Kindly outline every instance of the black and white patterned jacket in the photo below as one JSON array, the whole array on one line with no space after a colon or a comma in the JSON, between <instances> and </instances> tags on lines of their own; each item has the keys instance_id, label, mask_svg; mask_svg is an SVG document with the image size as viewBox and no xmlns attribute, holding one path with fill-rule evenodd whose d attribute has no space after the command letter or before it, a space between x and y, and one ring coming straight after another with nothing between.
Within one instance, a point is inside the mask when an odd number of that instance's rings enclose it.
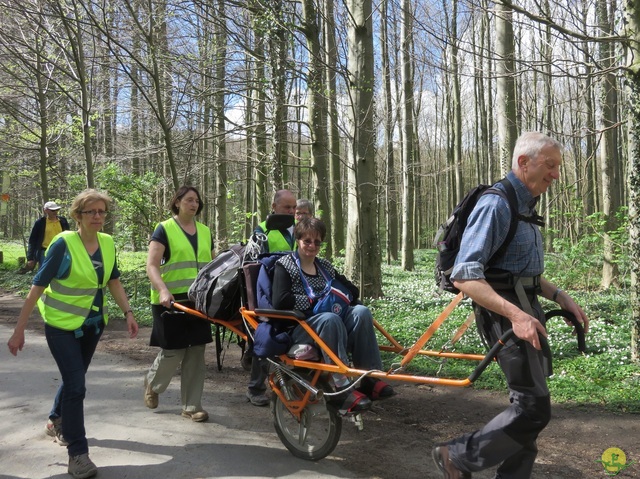
<instances>
[{"instance_id":1,"label":"black and white patterned jacket","mask_svg":"<svg viewBox=\"0 0 640 479\"><path fill-rule=\"evenodd\" d=\"M305 313L308 317L312 315L313 303L308 296L301 278L301 273L294 256L296 252L281 258L277 261L274 273L272 289L272 304L275 309L287 310L296 309ZM329 261L321 258L316 258L317 262L323 267L331 279L337 279L351 291L353 299L352 304L356 302L359 296L359 291L357 287L335 269ZM303 273L311 289L317 294L324 290L326 282L322 274L318 271L317 275L310 275Z\"/></svg>"}]
</instances>

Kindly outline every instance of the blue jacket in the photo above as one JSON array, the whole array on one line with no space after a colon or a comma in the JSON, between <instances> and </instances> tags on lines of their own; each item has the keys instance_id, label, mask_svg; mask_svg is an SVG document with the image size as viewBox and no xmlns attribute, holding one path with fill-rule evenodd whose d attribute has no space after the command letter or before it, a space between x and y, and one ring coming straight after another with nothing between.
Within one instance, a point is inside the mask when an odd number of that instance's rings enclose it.
<instances>
[{"instance_id":1,"label":"blue jacket","mask_svg":"<svg viewBox=\"0 0 640 479\"><path fill-rule=\"evenodd\" d=\"M275 267L275 263L283 256L289 254L288 252L281 252L277 253L269 253L258 256L258 261L262 263L257 280L256 291L258 308L265 309L273 309L271 300L272 294L272 289L273 275Z\"/></svg>"},{"instance_id":2,"label":"blue jacket","mask_svg":"<svg viewBox=\"0 0 640 479\"><path fill-rule=\"evenodd\" d=\"M45 233L46 225L46 216L44 216L35 221L28 240L28 244L27 261L34 261L38 260L38 253L41 248ZM69 224L66 218L58 215L62 231L66 231L70 229Z\"/></svg>"}]
</instances>

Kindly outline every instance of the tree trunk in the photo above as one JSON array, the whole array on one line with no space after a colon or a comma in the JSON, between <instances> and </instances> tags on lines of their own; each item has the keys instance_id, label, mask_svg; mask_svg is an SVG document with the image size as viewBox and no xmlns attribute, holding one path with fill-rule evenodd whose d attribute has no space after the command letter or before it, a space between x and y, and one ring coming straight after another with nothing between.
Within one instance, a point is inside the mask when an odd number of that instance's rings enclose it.
<instances>
[{"instance_id":1,"label":"tree trunk","mask_svg":"<svg viewBox=\"0 0 640 479\"><path fill-rule=\"evenodd\" d=\"M338 121L337 93L337 56L334 7L334 0L324 0L324 32L326 55L325 78L328 94L327 135L328 133L329 163L330 221L332 226L330 240L331 244L331 251L335 254L341 254L345 247L345 238L344 234L345 216L343 210L343 193L346 189L341 172L342 161L340 155L340 133Z\"/></svg>"},{"instance_id":2,"label":"tree trunk","mask_svg":"<svg viewBox=\"0 0 640 479\"><path fill-rule=\"evenodd\" d=\"M386 255L388 264L398 259L398 221L397 188L394 151L394 113L392 98L393 92L391 86L391 75L389 51L390 40L388 36L389 5L387 0L383 0L382 4L381 27L381 38L383 81L383 86L385 105L384 112L384 128L385 136L384 140L386 164L386 179L384 187L386 228Z\"/></svg>"},{"instance_id":3,"label":"tree trunk","mask_svg":"<svg viewBox=\"0 0 640 479\"><path fill-rule=\"evenodd\" d=\"M413 27L412 23L413 13L410 0L403 0L402 9L401 31L402 71L402 128L404 140L402 159L404 187L402 201L402 269L411 272L414 268L414 233L413 229L414 215L414 127L413 72L412 57Z\"/></svg>"},{"instance_id":4,"label":"tree trunk","mask_svg":"<svg viewBox=\"0 0 640 479\"><path fill-rule=\"evenodd\" d=\"M215 63L214 68L216 73L214 79L215 86L214 90L214 116L215 120L214 137L216 148L214 152L217 167L215 200L215 215L216 221L215 225L216 251L222 251L228 247L229 240L227 228L227 202L228 192L227 163L227 153L225 123L225 93L226 89L225 78L227 55L227 30L221 25L216 28L215 36L214 55ZM225 18L225 0L215 0L216 18Z\"/></svg>"},{"instance_id":5,"label":"tree trunk","mask_svg":"<svg viewBox=\"0 0 640 479\"><path fill-rule=\"evenodd\" d=\"M608 71L604 73L601 82L600 97L601 115L599 127L601 129L600 150L602 192L603 198L602 211L606 220L603 234L604 242L603 265L601 287L606 290L613 284L617 284L618 270L614 256L614 245L609 233L617 228L616 213L620 205L618 193L619 187L616 183L616 177L615 170L618 166L617 131L615 127L618 121L617 112L617 85L615 75L610 71L614 64L612 43L604 41L599 44L599 52L600 60ZM613 32L608 10L608 0L598 0L596 7L597 20L602 36L610 36Z\"/></svg>"},{"instance_id":6,"label":"tree trunk","mask_svg":"<svg viewBox=\"0 0 640 479\"><path fill-rule=\"evenodd\" d=\"M640 9L636 0L625 0L624 16L629 42L627 46L626 84L629 101L629 105L627 118L629 135L627 147L629 162L628 186L629 194L629 226L630 248L631 278L632 330L631 345L632 358L637 361L640 359L640 220Z\"/></svg>"},{"instance_id":7,"label":"tree trunk","mask_svg":"<svg viewBox=\"0 0 640 479\"><path fill-rule=\"evenodd\" d=\"M302 4L304 21L302 29L306 39L310 58L310 64L307 76L308 117L311 140L311 166L315 205L327 228L327 237L331 237L331 226L329 208L330 204L329 191L330 183L328 163L328 148L326 135L327 127L326 119L327 115L326 102L323 93L326 89L323 80L323 61L320 45L320 30L318 14L315 8L315 0L304 0ZM332 253L330 241L326 248L326 257L331 259Z\"/></svg>"},{"instance_id":8,"label":"tree trunk","mask_svg":"<svg viewBox=\"0 0 640 479\"><path fill-rule=\"evenodd\" d=\"M511 157L517 136L516 99L514 71L514 56L513 13L511 9L500 2L495 5L496 15L496 73L497 77L496 94L499 146L499 156L502 176L511 169Z\"/></svg>"},{"instance_id":9,"label":"tree trunk","mask_svg":"<svg viewBox=\"0 0 640 479\"><path fill-rule=\"evenodd\" d=\"M375 160L376 134L374 119L374 74L372 4L371 0L347 0L349 13L348 34L348 78L351 101L350 116L353 142L350 150L349 187L349 217L345 268L348 275L359 285L363 297L378 297L382 296L381 263L377 225L377 186Z\"/></svg>"}]
</instances>

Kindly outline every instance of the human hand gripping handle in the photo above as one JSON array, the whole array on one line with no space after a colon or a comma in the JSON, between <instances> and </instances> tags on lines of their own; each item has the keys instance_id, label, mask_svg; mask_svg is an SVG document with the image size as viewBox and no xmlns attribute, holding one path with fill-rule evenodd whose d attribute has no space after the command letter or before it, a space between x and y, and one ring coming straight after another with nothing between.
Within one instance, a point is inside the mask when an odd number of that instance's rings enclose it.
<instances>
[{"instance_id":1,"label":"human hand gripping handle","mask_svg":"<svg viewBox=\"0 0 640 479\"><path fill-rule=\"evenodd\" d=\"M540 340L540 336L547 337L546 329L538 319L519 309L518 312L510 318L512 324L512 328L515 336L532 344L534 348L541 350L542 348Z\"/></svg>"},{"instance_id":2,"label":"human hand gripping handle","mask_svg":"<svg viewBox=\"0 0 640 479\"><path fill-rule=\"evenodd\" d=\"M588 332L589 320L582 308L569 296L570 295L561 289L556 296L555 300L560 307L564 310L568 311L574 315L577 320L581 323L585 334ZM565 322L569 325L572 326L571 322L565 318Z\"/></svg>"}]
</instances>

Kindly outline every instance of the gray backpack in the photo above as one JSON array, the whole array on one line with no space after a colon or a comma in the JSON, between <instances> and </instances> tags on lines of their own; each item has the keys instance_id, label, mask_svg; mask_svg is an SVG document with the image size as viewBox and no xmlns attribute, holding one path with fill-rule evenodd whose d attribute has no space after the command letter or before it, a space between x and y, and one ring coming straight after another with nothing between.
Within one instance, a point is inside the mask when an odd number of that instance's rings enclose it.
<instances>
[{"instance_id":1,"label":"gray backpack","mask_svg":"<svg viewBox=\"0 0 640 479\"><path fill-rule=\"evenodd\" d=\"M232 246L219 254L210 262L200 270L188 293L189 299L194 302L194 308L212 318L229 320L238 314L241 303L241 279L239 273L239 269L242 265L245 252L245 245L240 243Z\"/></svg>"}]
</instances>

